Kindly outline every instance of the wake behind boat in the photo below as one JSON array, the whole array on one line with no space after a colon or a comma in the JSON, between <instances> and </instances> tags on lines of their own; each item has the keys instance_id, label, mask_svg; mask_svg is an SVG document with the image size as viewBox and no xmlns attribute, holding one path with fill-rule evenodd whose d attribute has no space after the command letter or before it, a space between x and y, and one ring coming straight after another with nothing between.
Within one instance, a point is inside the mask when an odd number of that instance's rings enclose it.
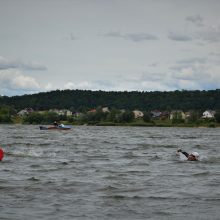
<instances>
[{"instance_id":1,"label":"wake behind boat","mask_svg":"<svg viewBox=\"0 0 220 220\"><path fill-rule=\"evenodd\" d=\"M39 127L41 131L42 130L70 130L71 128L71 126L60 124L62 125L54 126L48 126L50 127L41 126Z\"/></svg>"}]
</instances>

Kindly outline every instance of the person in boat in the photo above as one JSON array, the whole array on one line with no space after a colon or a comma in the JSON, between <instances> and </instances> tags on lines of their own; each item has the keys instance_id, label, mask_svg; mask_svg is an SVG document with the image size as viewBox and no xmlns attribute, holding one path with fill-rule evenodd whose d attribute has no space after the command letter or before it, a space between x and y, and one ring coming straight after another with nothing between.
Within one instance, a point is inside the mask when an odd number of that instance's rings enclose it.
<instances>
[{"instance_id":1,"label":"person in boat","mask_svg":"<svg viewBox=\"0 0 220 220\"><path fill-rule=\"evenodd\" d=\"M57 127L59 126L59 125L55 120L53 124L53 125Z\"/></svg>"},{"instance_id":2,"label":"person in boat","mask_svg":"<svg viewBox=\"0 0 220 220\"><path fill-rule=\"evenodd\" d=\"M178 149L177 151L179 154L179 152L186 156L187 158L187 160L192 161L198 161L199 159L199 154L197 152L193 152L189 154L189 153L186 152L181 150L182 149Z\"/></svg>"}]
</instances>

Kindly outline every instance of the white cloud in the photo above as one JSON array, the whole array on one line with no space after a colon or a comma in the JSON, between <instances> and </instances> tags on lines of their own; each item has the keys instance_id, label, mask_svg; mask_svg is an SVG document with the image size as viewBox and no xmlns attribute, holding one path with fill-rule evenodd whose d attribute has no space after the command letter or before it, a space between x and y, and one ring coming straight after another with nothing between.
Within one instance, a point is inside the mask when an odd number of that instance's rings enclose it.
<instances>
[{"instance_id":1,"label":"white cloud","mask_svg":"<svg viewBox=\"0 0 220 220\"><path fill-rule=\"evenodd\" d=\"M70 82L69 82L64 85L64 89L92 89L92 84L90 82L86 81L81 81L83 82L76 82L78 83Z\"/></svg>"},{"instance_id":2,"label":"white cloud","mask_svg":"<svg viewBox=\"0 0 220 220\"><path fill-rule=\"evenodd\" d=\"M199 59L193 58L191 59L185 60L177 62L176 66L171 68L172 72L171 77L171 81L175 84L180 88L185 89L208 89L219 88L220 82L220 65L213 65L213 61L210 59Z\"/></svg>"},{"instance_id":3,"label":"white cloud","mask_svg":"<svg viewBox=\"0 0 220 220\"><path fill-rule=\"evenodd\" d=\"M52 90L53 88L52 82L51 84L50 82L46 84L48 85L45 86L45 90L48 91Z\"/></svg>"},{"instance_id":4,"label":"white cloud","mask_svg":"<svg viewBox=\"0 0 220 220\"><path fill-rule=\"evenodd\" d=\"M35 92L40 90L40 86L38 82L32 77L23 75L20 71L12 69L9 69L5 70L0 70L0 90L2 94L9 93L9 95L15 95L13 94L19 91L19 93L25 92L28 93Z\"/></svg>"},{"instance_id":5,"label":"white cloud","mask_svg":"<svg viewBox=\"0 0 220 220\"><path fill-rule=\"evenodd\" d=\"M64 89L74 89L91 90L115 90L115 84L110 81L98 80L96 81L87 81L73 82L69 82L64 85Z\"/></svg>"}]
</instances>

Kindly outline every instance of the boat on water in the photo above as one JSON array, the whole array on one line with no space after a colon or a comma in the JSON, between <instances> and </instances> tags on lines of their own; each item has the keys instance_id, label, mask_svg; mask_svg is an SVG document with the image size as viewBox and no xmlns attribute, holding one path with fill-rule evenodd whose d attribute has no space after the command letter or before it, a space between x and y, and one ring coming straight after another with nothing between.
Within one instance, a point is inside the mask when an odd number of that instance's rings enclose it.
<instances>
[{"instance_id":1,"label":"boat on water","mask_svg":"<svg viewBox=\"0 0 220 220\"><path fill-rule=\"evenodd\" d=\"M71 126L60 124L62 125L54 126L48 126L50 127L41 126L39 127L41 131L42 130L70 130L71 128Z\"/></svg>"}]
</instances>

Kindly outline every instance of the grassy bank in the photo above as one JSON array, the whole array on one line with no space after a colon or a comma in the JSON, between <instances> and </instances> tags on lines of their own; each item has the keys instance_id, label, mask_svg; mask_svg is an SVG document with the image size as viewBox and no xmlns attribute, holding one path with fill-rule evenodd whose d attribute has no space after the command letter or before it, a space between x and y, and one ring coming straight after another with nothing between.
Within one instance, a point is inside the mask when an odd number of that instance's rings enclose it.
<instances>
[{"instance_id":1,"label":"grassy bank","mask_svg":"<svg viewBox=\"0 0 220 220\"><path fill-rule=\"evenodd\" d=\"M172 123L172 121L170 120L153 120L149 122L144 122L143 120L139 119L140 120L135 120L131 122L124 122L120 123L114 122L108 122L104 121L98 122L98 121L83 123L76 122L70 123L73 125L79 125L98 126L124 126L143 127L207 127L211 128L220 127L220 123L204 121L200 121L192 123L187 122L177 123ZM70 124L69 122L64 121L61 123L66 124Z\"/></svg>"}]
</instances>

